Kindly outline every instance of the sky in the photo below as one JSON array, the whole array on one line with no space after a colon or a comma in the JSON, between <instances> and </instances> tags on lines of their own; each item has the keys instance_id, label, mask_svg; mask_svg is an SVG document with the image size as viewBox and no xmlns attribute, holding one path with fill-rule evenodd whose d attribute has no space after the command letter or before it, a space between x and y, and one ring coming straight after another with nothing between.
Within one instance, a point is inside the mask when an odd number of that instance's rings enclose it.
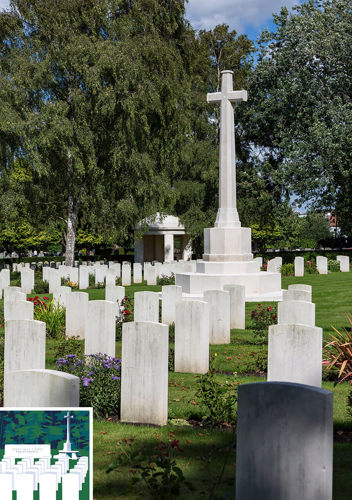
<instances>
[{"instance_id":1,"label":"sky","mask_svg":"<svg viewBox=\"0 0 352 500\"><path fill-rule=\"evenodd\" d=\"M189 20L195 29L209 29L213 28L218 24L224 23L229 24L230 28L235 30L240 34L246 34L251 40L255 40L261 31L267 27L270 29L273 25L272 20L272 13L278 13L283 5L289 8L299 3L300 0L189 0L186 9L186 16ZM0 9L5 8L9 6L9 0L0 0Z\"/></svg>"}]
</instances>

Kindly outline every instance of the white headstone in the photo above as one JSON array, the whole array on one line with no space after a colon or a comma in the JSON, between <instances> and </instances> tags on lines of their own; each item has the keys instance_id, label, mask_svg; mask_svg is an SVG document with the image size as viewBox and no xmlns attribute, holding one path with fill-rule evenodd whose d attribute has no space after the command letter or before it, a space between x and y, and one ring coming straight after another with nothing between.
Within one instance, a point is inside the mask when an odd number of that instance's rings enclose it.
<instances>
[{"instance_id":1,"label":"white headstone","mask_svg":"<svg viewBox=\"0 0 352 500\"><path fill-rule=\"evenodd\" d=\"M31 269L24 268L26 269L21 270L21 290L23 293L30 294L34 288L34 271Z\"/></svg>"},{"instance_id":2,"label":"white headstone","mask_svg":"<svg viewBox=\"0 0 352 500\"><path fill-rule=\"evenodd\" d=\"M166 425L168 414L168 349L169 345L168 326L161 324L149 322L131 322L123 324L122 333L122 357L121 380L121 422L139 423L161 425Z\"/></svg>"},{"instance_id":3,"label":"white headstone","mask_svg":"<svg viewBox=\"0 0 352 500\"><path fill-rule=\"evenodd\" d=\"M149 321L157 323L159 322L159 294L155 292L136 292L134 295L134 321Z\"/></svg>"},{"instance_id":4,"label":"white headstone","mask_svg":"<svg viewBox=\"0 0 352 500\"><path fill-rule=\"evenodd\" d=\"M192 373L206 373L209 369L209 306L207 302L190 300L188 301L179 302L176 307L175 336L175 372Z\"/></svg>"},{"instance_id":5,"label":"white headstone","mask_svg":"<svg viewBox=\"0 0 352 500\"><path fill-rule=\"evenodd\" d=\"M350 269L349 258L348 256L337 256L337 260L339 261L340 265L340 271L343 272L349 272Z\"/></svg>"},{"instance_id":6,"label":"white headstone","mask_svg":"<svg viewBox=\"0 0 352 500\"><path fill-rule=\"evenodd\" d=\"M62 500L79 500L79 495L80 487L79 476L75 474L69 474L64 474L62 477Z\"/></svg>"},{"instance_id":7,"label":"white headstone","mask_svg":"<svg viewBox=\"0 0 352 500\"><path fill-rule=\"evenodd\" d=\"M79 289L88 289L89 287L89 270L87 266L81 265L79 268Z\"/></svg>"},{"instance_id":8,"label":"white headstone","mask_svg":"<svg viewBox=\"0 0 352 500\"><path fill-rule=\"evenodd\" d=\"M327 257L323 256L317 256L316 259L316 263L319 274L328 274L328 261Z\"/></svg>"},{"instance_id":9,"label":"white headstone","mask_svg":"<svg viewBox=\"0 0 352 500\"><path fill-rule=\"evenodd\" d=\"M303 290L293 289L289 289L291 290L284 290L282 291L282 295L283 301L300 300L311 302L311 293L307 291Z\"/></svg>"},{"instance_id":10,"label":"white headstone","mask_svg":"<svg viewBox=\"0 0 352 500\"><path fill-rule=\"evenodd\" d=\"M224 288L225 291L229 292L230 296L230 329L245 329L245 286L239 285L225 285Z\"/></svg>"},{"instance_id":11,"label":"white headstone","mask_svg":"<svg viewBox=\"0 0 352 500\"><path fill-rule=\"evenodd\" d=\"M268 362L267 381L274 381L291 382L321 387L322 377L322 329L317 327L291 324L279 324L269 326L268 355Z\"/></svg>"},{"instance_id":12,"label":"white headstone","mask_svg":"<svg viewBox=\"0 0 352 500\"><path fill-rule=\"evenodd\" d=\"M130 286L131 284L131 267L129 264L125 264L125 262L122 266L122 286Z\"/></svg>"},{"instance_id":13,"label":"white headstone","mask_svg":"<svg viewBox=\"0 0 352 500\"><path fill-rule=\"evenodd\" d=\"M279 500L332 500L333 420L333 394L318 388L300 384L276 382L258 383L240 385L238 391L238 413L236 467L236 500Z\"/></svg>"},{"instance_id":14,"label":"white headstone","mask_svg":"<svg viewBox=\"0 0 352 500\"><path fill-rule=\"evenodd\" d=\"M220 344L230 344L230 297L229 292L220 290L209 290L204 292L203 300L209 304L210 323L209 336L209 342L211 345Z\"/></svg>"},{"instance_id":15,"label":"white headstone","mask_svg":"<svg viewBox=\"0 0 352 500\"><path fill-rule=\"evenodd\" d=\"M307 292L310 294L310 303L312 300L312 289L311 285L301 284L291 284L293 285L288 285L288 290L290 291L295 290L293 291L299 290Z\"/></svg>"},{"instance_id":16,"label":"white headstone","mask_svg":"<svg viewBox=\"0 0 352 500\"><path fill-rule=\"evenodd\" d=\"M296 277L303 277L304 275L304 258L302 257L295 257L294 262L294 273Z\"/></svg>"},{"instance_id":17,"label":"white headstone","mask_svg":"<svg viewBox=\"0 0 352 500\"><path fill-rule=\"evenodd\" d=\"M72 290L71 287L67 286L60 286L58 287L57 287L53 294L53 298L56 306L60 305L62 307L66 307L68 296L71 295Z\"/></svg>"},{"instance_id":18,"label":"white headstone","mask_svg":"<svg viewBox=\"0 0 352 500\"><path fill-rule=\"evenodd\" d=\"M116 277L117 279L116 270L113 268L108 268L106 272L106 286L111 285L115 286L116 284Z\"/></svg>"},{"instance_id":19,"label":"white headstone","mask_svg":"<svg viewBox=\"0 0 352 500\"><path fill-rule=\"evenodd\" d=\"M30 369L32 370L12 371L6 378L7 389L6 398L6 406L19 407L79 407L79 378L73 375L60 371L40 369Z\"/></svg>"},{"instance_id":20,"label":"white headstone","mask_svg":"<svg viewBox=\"0 0 352 500\"><path fill-rule=\"evenodd\" d=\"M4 318L5 322L9 320L33 320L34 306L33 302L28 301L24 300L16 300L14 301L7 301L4 308Z\"/></svg>"},{"instance_id":21,"label":"white headstone","mask_svg":"<svg viewBox=\"0 0 352 500\"><path fill-rule=\"evenodd\" d=\"M96 266L95 269L95 284L104 284L104 282L106 275L106 266Z\"/></svg>"},{"instance_id":22,"label":"white headstone","mask_svg":"<svg viewBox=\"0 0 352 500\"><path fill-rule=\"evenodd\" d=\"M182 287L174 285L167 285L162 287L162 323L170 325L175 322L176 316L176 305L182 301Z\"/></svg>"},{"instance_id":23,"label":"white headstone","mask_svg":"<svg viewBox=\"0 0 352 500\"><path fill-rule=\"evenodd\" d=\"M115 357L116 318L116 305L112 302L101 300L88 301L88 311L85 335L85 355L91 354L102 353Z\"/></svg>"},{"instance_id":24,"label":"white headstone","mask_svg":"<svg viewBox=\"0 0 352 500\"><path fill-rule=\"evenodd\" d=\"M298 325L315 326L315 304L311 302L298 300L286 300L278 303L278 324Z\"/></svg>"},{"instance_id":25,"label":"white headstone","mask_svg":"<svg viewBox=\"0 0 352 500\"><path fill-rule=\"evenodd\" d=\"M75 292L68 295L66 299L66 336L70 337L74 336L83 339L85 334L86 323L88 311L88 303L89 297L88 293L82 292Z\"/></svg>"},{"instance_id":26,"label":"white headstone","mask_svg":"<svg viewBox=\"0 0 352 500\"><path fill-rule=\"evenodd\" d=\"M142 264L140 263L134 263L133 266L133 282L137 284L138 283L142 283Z\"/></svg>"}]
</instances>

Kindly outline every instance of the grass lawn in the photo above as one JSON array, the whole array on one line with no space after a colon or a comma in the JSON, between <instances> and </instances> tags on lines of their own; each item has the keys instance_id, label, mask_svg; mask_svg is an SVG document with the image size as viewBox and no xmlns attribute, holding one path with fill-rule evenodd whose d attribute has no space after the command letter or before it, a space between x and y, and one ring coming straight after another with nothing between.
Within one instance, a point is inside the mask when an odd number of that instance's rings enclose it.
<instances>
[{"instance_id":1,"label":"grass lawn","mask_svg":"<svg viewBox=\"0 0 352 500\"><path fill-rule=\"evenodd\" d=\"M201 426L202 407L195 397L196 385L196 375L169 372L169 424L163 428L121 424L115 420L95 420L94 425L94 499L99 500L154 498L166 498L149 491L147 485L142 481L132 484L140 475L136 467L153 462L161 441L169 443L177 439L183 451L173 450L177 463L194 488L194 492L182 485L180 497L188 499L201 498L234 498L235 464L235 437L231 428L217 429L207 429ZM260 372L267 353L267 346L259 343L254 337L250 329L250 312L257 304L246 304L246 331L232 330L230 345L210 346L210 352L217 355L217 380L224 382L246 383L265 380L265 376ZM349 324L344 312L352 312L352 273L333 273L329 275L308 275L303 278L282 278L283 289L293 283L305 283L313 286L313 301L316 305L316 325L322 327L327 340L331 325L340 328ZM323 388L334 391L334 426L336 439L334 445L334 500L350 500L352 488L352 444L343 439L347 435L352 436L352 419L347 412L346 399L351 387L345 383L334 386L333 382L323 381ZM55 368L55 341L49 340L47 344L47 368ZM149 287L143 284L126 287L127 295L132 296L134 292L144 290L159 291L161 287ZM91 299L104 299L104 289L88 290ZM121 355L121 342L116 342L116 357ZM115 467L108 475L106 471L111 464ZM0 300L0 316L4 302Z\"/></svg>"}]
</instances>

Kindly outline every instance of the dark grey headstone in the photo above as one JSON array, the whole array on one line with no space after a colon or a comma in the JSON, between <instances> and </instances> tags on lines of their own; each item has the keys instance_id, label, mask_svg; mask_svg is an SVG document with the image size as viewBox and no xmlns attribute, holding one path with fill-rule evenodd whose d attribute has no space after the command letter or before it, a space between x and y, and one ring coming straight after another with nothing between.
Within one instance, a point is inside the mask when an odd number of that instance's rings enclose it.
<instances>
[{"instance_id":1,"label":"dark grey headstone","mask_svg":"<svg viewBox=\"0 0 352 500\"><path fill-rule=\"evenodd\" d=\"M333 396L331 392L307 385L278 382L239 385L238 404L237 450L236 471L236 500L332 500L333 415Z\"/></svg>"}]
</instances>

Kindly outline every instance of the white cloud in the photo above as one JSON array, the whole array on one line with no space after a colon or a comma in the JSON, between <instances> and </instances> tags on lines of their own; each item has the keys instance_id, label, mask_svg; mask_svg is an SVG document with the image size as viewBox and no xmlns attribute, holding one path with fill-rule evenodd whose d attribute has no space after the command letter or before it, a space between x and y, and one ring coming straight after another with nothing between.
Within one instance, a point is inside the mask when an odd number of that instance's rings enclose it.
<instances>
[{"instance_id":1,"label":"white cloud","mask_svg":"<svg viewBox=\"0 0 352 500\"><path fill-rule=\"evenodd\" d=\"M199 29L210 29L214 27L218 24L224 23L228 24L230 28L242 33L246 27L259 28L264 22L272 17L272 13L278 13L283 5L290 8L294 5L298 4L300 0L190 0L186 6L186 16L189 20L194 28Z\"/></svg>"},{"instance_id":2,"label":"white cloud","mask_svg":"<svg viewBox=\"0 0 352 500\"><path fill-rule=\"evenodd\" d=\"M8 0L0 0L0 10L2 10L6 8L6 10L9 6L10 1Z\"/></svg>"}]
</instances>

